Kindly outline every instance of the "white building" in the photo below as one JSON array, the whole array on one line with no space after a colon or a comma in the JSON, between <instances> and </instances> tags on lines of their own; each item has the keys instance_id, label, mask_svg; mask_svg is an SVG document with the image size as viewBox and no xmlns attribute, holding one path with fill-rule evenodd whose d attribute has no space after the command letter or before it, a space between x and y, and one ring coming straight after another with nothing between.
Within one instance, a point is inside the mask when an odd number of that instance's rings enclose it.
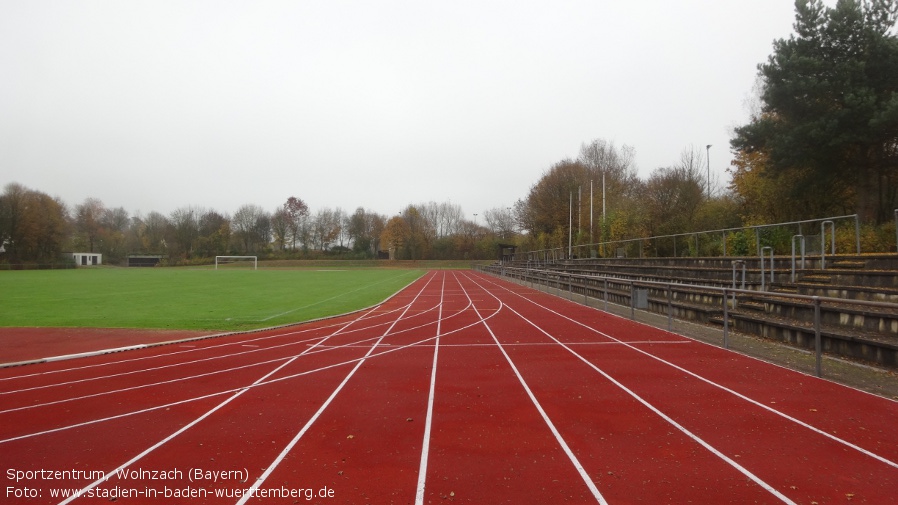
<instances>
[{"instance_id":1,"label":"white building","mask_svg":"<svg viewBox=\"0 0 898 505\"><path fill-rule=\"evenodd\" d=\"M69 253L71 254L76 266L94 266L102 264L102 254L98 253L82 253L77 252L75 253Z\"/></svg>"}]
</instances>

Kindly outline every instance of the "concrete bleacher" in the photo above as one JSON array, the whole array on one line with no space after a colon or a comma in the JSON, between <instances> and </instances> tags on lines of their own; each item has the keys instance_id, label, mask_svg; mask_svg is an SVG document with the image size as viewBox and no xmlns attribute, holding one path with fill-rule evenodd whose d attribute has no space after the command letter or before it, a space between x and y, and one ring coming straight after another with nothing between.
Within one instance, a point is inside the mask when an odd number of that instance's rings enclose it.
<instances>
[{"instance_id":1,"label":"concrete bleacher","mask_svg":"<svg viewBox=\"0 0 898 505\"><path fill-rule=\"evenodd\" d=\"M878 365L898 368L898 254L875 255L837 255L806 257L803 269L800 260L796 261L794 282L791 257L774 256L772 282L769 255L765 260L762 282L761 258L757 257L669 258L615 258L569 259L540 265L524 262L507 262L499 268L543 271L546 278L539 281L589 297L606 298L612 303L627 305L633 303L633 285L646 289L648 296L646 310L661 313L671 312L673 317L721 326L724 316L723 289L743 288L743 264L735 261L745 262L744 288L750 292L740 291L728 300L727 315L730 328L804 348L813 348L815 336L813 325L815 306L806 296L820 296L821 335L824 352L862 360Z\"/></svg>"}]
</instances>

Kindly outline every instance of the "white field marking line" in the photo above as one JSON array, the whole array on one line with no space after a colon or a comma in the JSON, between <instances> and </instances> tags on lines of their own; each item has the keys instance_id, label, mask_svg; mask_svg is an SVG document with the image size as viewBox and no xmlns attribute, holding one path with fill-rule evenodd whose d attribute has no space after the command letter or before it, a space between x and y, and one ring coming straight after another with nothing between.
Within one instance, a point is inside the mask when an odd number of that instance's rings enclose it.
<instances>
[{"instance_id":1,"label":"white field marking line","mask_svg":"<svg viewBox=\"0 0 898 505\"><path fill-rule=\"evenodd\" d=\"M0 414L4 414L14 412L28 410L95 398L103 396L132 391L169 384L186 381L219 374L233 372L239 370L295 359L302 354L292 356L280 357L265 361L257 362L225 369L221 369L194 375L181 377L176 377L171 379L104 391L85 395L69 397L56 400L10 408L0 410Z\"/></svg>"},{"instance_id":2,"label":"white field marking line","mask_svg":"<svg viewBox=\"0 0 898 505\"><path fill-rule=\"evenodd\" d=\"M533 304L592 331L621 344L699 380L733 395L745 401L774 414L836 442L851 448L863 454L898 469L898 463L872 452L844 439L840 438L825 431L762 403L732 389L717 383L698 374L634 346L628 343L553 310L497 284L493 284L514 294Z\"/></svg>"},{"instance_id":3,"label":"white field marking line","mask_svg":"<svg viewBox=\"0 0 898 505\"><path fill-rule=\"evenodd\" d=\"M415 501L416 505L422 505L424 502L424 496L426 481L426 476L429 454L429 445L431 437L433 414L438 358L441 330L442 312L445 294L446 284L446 274L443 273L440 295L440 309L438 315L431 374L425 423L419 467Z\"/></svg>"},{"instance_id":4,"label":"white field marking line","mask_svg":"<svg viewBox=\"0 0 898 505\"><path fill-rule=\"evenodd\" d=\"M28 434L21 435L7 439L0 440L0 444L67 430L140 414L174 406L193 402L238 391L246 387L260 387L296 378L347 365L351 365L358 362L361 358L356 358L351 360L335 363L317 368L267 381L250 386L242 386L187 399L116 415ZM425 342L431 341L434 337L429 337L420 341L372 354L369 359L418 346ZM466 330L479 324L484 320L479 320L443 334L445 336ZM417 330L426 325L410 329ZM449 317L454 317L459 314L455 314Z\"/></svg>"},{"instance_id":5,"label":"white field marking line","mask_svg":"<svg viewBox=\"0 0 898 505\"><path fill-rule=\"evenodd\" d=\"M327 349L349 347L347 346L321 346L319 342L328 337L319 336L308 339L269 346L255 350L241 351L199 359L185 361L113 374L97 376L7 391L0 391L0 395L34 390L110 378L204 362L218 359L222 359L297 345L308 345L309 342L318 341L313 347L317 347ZM310 331L339 327L344 322L311 329L292 332L243 341L248 342L302 333ZM116 364L179 354L184 351L179 351L174 353L169 353L140 358L135 358L105 363L101 365ZM388 324L388 322L384 322L343 332L345 334L367 330ZM247 346L239 342L206 347L201 350L237 345ZM83 367L70 368L65 371L74 371L95 367L100 365L90 365ZM18 378L30 377L56 372L52 371L24 376L18 376ZM399 310L392 310L386 314L396 312ZM370 319L363 316L363 320Z\"/></svg>"},{"instance_id":6,"label":"white field marking line","mask_svg":"<svg viewBox=\"0 0 898 505\"><path fill-rule=\"evenodd\" d=\"M85 395L72 397L46 402L0 410L0 414L31 409L87 399L113 394L163 385L183 381L244 369L288 359L294 359L298 356L325 352L346 347L356 346L362 342L372 341L377 338L369 338L344 346L334 346L326 347L322 346L321 350L310 352L318 346L312 346L297 355L289 355L259 362L255 362L229 368L214 370L209 372L132 386ZM245 351L235 354L246 354L270 349L271 348L251 351ZM355 331L362 331L359 329L342 332L348 334ZM416 317L421 314L410 316L409 319ZM326 336L322 341L330 338Z\"/></svg>"},{"instance_id":7,"label":"white field marking line","mask_svg":"<svg viewBox=\"0 0 898 505\"><path fill-rule=\"evenodd\" d=\"M761 487L785 503L795 505L795 503L763 480L715 448L710 444L680 424L624 385L612 377L606 372L577 353L572 349L558 340L550 333L509 306L505 305L510 311L548 337L581 361L604 377L610 382L616 386L691 439L753 481ZM475 281L473 282L502 303L497 296Z\"/></svg>"},{"instance_id":8,"label":"white field marking line","mask_svg":"<svg viewBox=\"0 0 898 505\"><path fill-rule=\"evenodd\" d=\"M74 380L42 385L14 390L4 391L0 391L0 395L29 391L98 380L112 378L187 365L245 355L258 352L262 352L297 345L307 345L311 342L318 341L312 346L324 350L316 352L322 352L329 349L351 347L353 344L342 345L338 346L328 346L320 345L321 340L328 338L325 336L318 336L308 339L269 346L252 350L241 351L215 356L193 360L183 361L170 364L111 374L91 377ZM367 330L375 328L379 326L386 326L388 322L353 329L342 333L344 335ZM324 327L325 329L339 326L345 323L341 323ZM116 363L122 363L125 361L135 361L143 358L133 359L115 362ZM365 342L372 339L368 339L357 342L358 343ZM260 364L269 363L270 361L259 362ZM286 359L293 356L289 355L282 358ZM78 368L72 368L68 371L78 370ZM84 368L92 367L96 365L92 365ZM226 371L233 369L221 370ZM170 353L169 355L178 353ZM153 356L156 357L163 355Z\"/></svg>"},{"instance_id":9,"label":"white field marking line","mask_svg":"<svg viewBox=\"0 0 898 505\"><path fill-rule=\"evenodd\" d=\"M293 345L309 345L310 342L322 342L327 336L318 336L310 339L267 347L262 349L258 349L243 351L193 360L178 362L170 364L133 370L111 374L89 377L81 379L53 383L5 391L0 391L0 395L4 395L31 391L88 382L125 376L176 367L245 355L253 353L276 349ZM321 346L324 347L338 347L336 346ZM285 359L292 356L286 356Z\"/></svg>"},{"instance_id":10,"label":"white field marking line","mask_svg":"<svg viewBox=\"0 0 898 505\"><path fill-rule=\"evenodd\" d=\"M336 397L378 345L404 317L405 310L381 336L368 351L364 357L360 359L343 380L313 415L286 446L282 450L274 460L254 482L237 503L237 505L245 504L278 466L314 423L329 406ZM409 305L409 308L418 297L427 287L435 276L431 276Z\"/></svg>"},{"instance_id":11,"label":"white field marking line","mask_svg":"<svg viewBox=\"0 0 898 505\"><path fill-rule=\"evenodd\" d=\"M64 505L78 498L83 494L101 484L117 474L117 472L128 467L150 453L189 429L208 417L212 414L257 385L286 366L299 357L299 355L280 365L255 381L251 385L243 387L225 400L184 426L111 471L105 473L103 477L92 482L70 497L58 504ZM351 325L355 321L346 322L345 328ZM340 330L337 330L334 335L338 334Z\"/></svg>"},{"instance_id":12,"label":"white field marking line","mask_svg":"<svg viewBox=\"0 0 898 505\"><path fill-rule=\"evenodd\" d=\"M509 307L510 311L533 326L539 328L545 335L554 340L563 348L592 368L612 383L691 439L753 481L758 485L785 503L795 505L793 501L747 469L724 454L709 443L677 422L669 416L618 381L597 366L591 363L565 344L557 341L554 337L518 312Z\"/></svg>"},{"instance_id":13,"label":"white field marking line","mask_svg":"<svg viewBox=\"0 0 898 505\"><path fill-rule=\"evenodd\" d=\"M402 273L388 279L384 279L358 288L344 293L340 293L324 300L320 300L310 304L296 308L258 320L261 322L265 322L300 310L318 305L344 296L353 293L364 290L369 288L409 274L410 273ZM418 276L419 279L422 276Z\"/></svg>"},{"instance_id":14,"label":"white field marking line","mask_svg":"<svg viewBox=\"0 0 898 505\"><path fill-rule=\"evenodd\" d=\"M542 343L532 342L507 343L503 344L507 347L555 347L557 344L546 342ZM615 342L565 342L566 345L577 347L604 346L610 346L621 345ZM635 341L630 343L673 345L687 345L695 342L687 341ZM442 342L441 347L493 347L493 344L481 343L451 344ZM367 348L367 345L359 345L350 344L343 346L320 346L323 348ZM418 347L429 347L435 344L425 342L421 344L411 344ZM397 344L381 344L381 347L391 346Z\"/></svg>"},{"instance_id":15,"label":"white field marking line","mask_svg":"<svg viewBox=\"0 0 898 505\"><path fill-rule=\"evenodd\" d=\"M238 391L245 387L239 387L208 394L157 406L98 419L74 424L0 440L0 444L62 431L122 418L165 408L172 406L184 404ZM250 388L264 386L312 374L346 365L357 363L361 358L354 359L323 366L318 368L266 381L250 386L245 386ZM417 346L434 339L432 336L420 341L386 350L369 356L370 359ZM442 334L445 336L466 330L479 324L486 319L482 319ZM419 329L428 325L422 325L418 327L408 329L403 331L410 331ZM460 312L445 319L457 316ZM471 308L469 304L463 311ZM487 319L494 317L490 315Z\"/></svg>"},{"instance_id":16,"label":"white field marking line","mask_svg":"<svg viewBox=\"0 0 898 505\"><path fill-rule=\"evenodd\" d=\"M597 487L567 443L545 411L503 346L499 341L487 321L483 320L483 324L492 337L494 342L508 363L527 395L554 436L557 442L568 457L583 481L598 502L603 505L609 505L600 492ZM500 305L500 309L506 308L505 304L497 297L492 296ZM476 304L474 306L474 312L479 314ZM465 295L471 300L470 296L465 289ZM483 287L478 284L474 280L474 284L483 289Z\"/></svg>"},{"instance_id":17,"label":"white field marking line","mask_svg":"<svg viewBox=\"0 0 898 505\"><path fill-rule=\"evenodd\" d=\"M0 378L0 382L46 375L76 371L119 364L149 360L177 355L235 346L245 343L261 341L280 338L339 327L344 323L339 321L329 324L269 335L265 335L252 338L200 347L193 345L182 345L178 347L188 347L189 349L132 358L122 359L87 365ZM362 317L364 320L387 316L403 310L405 306L400 306L381 313L377 312L387 300L365 311ZM374 324L371 328L389 323ZM266 331L264 328L251 333ZM221 334L222 338L229 334ZM310 340L322 337L314 337ZM232 335L239 335L238 332ZM388 300L394 297L390 296Z\"/></svg>"},{"instance_id":18,"label":"white field marking line","mask_svg":"<svg viewBox=\"0 0 898 505\"><path fill-rule=\"evenodd\" d=\"M172 356L235 346L250 342L255 342L319 331L325 331L343 325L343 321L335 323L292 331L263 336L231 342L200 347L193 345L187 350L156 354L149 356L144 356L111 361L75 367L0 378L0 382L6 381L67 372L80 371L88 369L132 362L144 361ZM363 319L371 319L388 315L403 310L404 305L397 308L370 316L366 313ZM375 324L368 328L372 328L389 324L389 322ZM383 304L371 308L370 312L376 312ZM323 337L313 337L299 342L306 342ZM239 354L240 353L222 355L226 357ZM290 345L293 343L287 343L282 345ZM186 361L190 363L195 361ZM271 346L275 348L279 346Z\"/></svg>"}]
</instances>

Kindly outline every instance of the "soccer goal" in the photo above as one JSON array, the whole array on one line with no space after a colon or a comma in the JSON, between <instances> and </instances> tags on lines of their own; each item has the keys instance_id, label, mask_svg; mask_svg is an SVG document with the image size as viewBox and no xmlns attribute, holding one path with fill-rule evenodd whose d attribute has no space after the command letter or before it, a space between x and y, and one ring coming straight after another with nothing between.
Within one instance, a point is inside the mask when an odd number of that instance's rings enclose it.
<instances>
[{"instance_id":1,"label":"soccer goal","mask_svg":"<svg viewBox=\"0 0 898 505\"><path fill-rule=\"evenodd\" d=\"M252 270L257 270L258 261L256 256L215 256L215 269L218 271L219 267L226 268L248 268L251 266Z\"/></svg>"}]
</instances>

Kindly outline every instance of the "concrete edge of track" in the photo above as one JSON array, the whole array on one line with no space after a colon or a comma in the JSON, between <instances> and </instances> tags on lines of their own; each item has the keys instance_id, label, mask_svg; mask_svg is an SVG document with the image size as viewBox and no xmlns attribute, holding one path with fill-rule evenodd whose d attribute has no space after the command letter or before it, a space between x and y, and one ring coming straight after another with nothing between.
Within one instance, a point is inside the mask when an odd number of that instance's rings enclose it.
<instances>
[{"instance_id":1,"label":"concrete edge of track","mask_svg":"<svg viewBox=\"0 0 898 505\"><path fill-rule=\"evenodd\" d=\"M89 357L169 345L199 341L230 336L256 333L270 331L337 318L372 309L390 300L420 278L419 276L378 303L365 307L360 308L344 313L337 314L301 321L268 327L239 331L218 333L159 342L136 344L122 347L102 349L77 353L24 360L16 362L0 363L0 369L31 365Z\"/></svg>"}]
</instances>

